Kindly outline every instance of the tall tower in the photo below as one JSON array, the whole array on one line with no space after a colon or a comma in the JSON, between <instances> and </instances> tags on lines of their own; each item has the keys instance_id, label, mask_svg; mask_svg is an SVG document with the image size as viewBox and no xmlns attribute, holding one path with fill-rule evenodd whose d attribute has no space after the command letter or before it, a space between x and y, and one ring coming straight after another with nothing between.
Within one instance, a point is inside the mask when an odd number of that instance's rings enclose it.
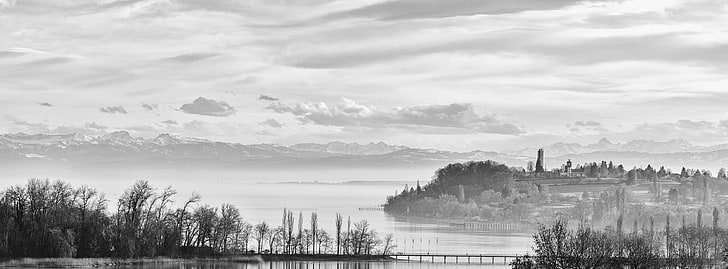
<instances>
[{"instance_id":1,"label":"tall tower","mask_svg":"<svg viewBox=\"0 0 728 269\"><path fill-rule=\"evenodd\" d=\"M535 171L536 171L536 173L544 172L544 151L542 148L538 150L538 153Z\"/></svg>"},{"instance_id":2,"label":"tall tower","mask_svg":"<svg viewBox=\"0 0 728 269\"><path fill-rule=\"evenodd\" d=\"M566 172L571 179L572 176L572 163L570 159L568 159L568 160L565 167Z\"/></svg>"}]
</instances>

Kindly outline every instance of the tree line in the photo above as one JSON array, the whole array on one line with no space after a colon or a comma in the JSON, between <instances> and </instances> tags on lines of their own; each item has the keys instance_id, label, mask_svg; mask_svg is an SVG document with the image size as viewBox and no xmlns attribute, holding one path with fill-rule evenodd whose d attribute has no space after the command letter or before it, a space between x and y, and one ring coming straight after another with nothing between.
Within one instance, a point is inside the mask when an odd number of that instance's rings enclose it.
<instances>
[{"instance_id":1,"label":"tree line","mask_svg":"<svg viewBox=\"0 0 728 269\"><path fill-rule=\"evenodd\" d=\"M651 218L648 225L638 226L636 219L630 232L626 229L621 215L615 226L608 226L602 230L596 229L581 221L575 229L569 229L568 222L563 219L557 219L553 225L549 226L541 224L534 236L534 255L527 255L520 257L511 263L512 268L519 269L537 268L541 269L562 268L711 268L723 265L728 251L728 229L721 227L719 210L714 207L711 224L703 223L702 210L698 212L697 221L692 224L686 224L685 216L681 218L681 223L675 224L675 220L668 215L665 220L666 225L658 230Z\"/></svg>"},{"instance_id":2,"label":"tree line","mask_svg":"<svg viewBox=\"0 0 728 269\"><path fill-rule=\"evenodd\" d=\"M124 191L112 205L104 194L91 187L83 186L76 188L65 182L36 179L29 179L25 185L12 186L0 193L0 257L114 257L125 258L167 256L216 255L263 252L297 254L332 253L347 255L385 254L393 250L392 235L387 235L382 241L366 220L354 222L349 217L344 227L343 217L337 214L335 239L319 227L317 213L311 213L308 227L304 228L303 212L299 212L297 230L295 213L284 209L284 217L280 226L274 227L263 221L255 225L245 221L236 207L230 204L213 207L201 204L201 196L194 194L174 208L176 191L170 187L159 190L153 187L146 181L138 181Z\"/></svg>"}]
</instances>

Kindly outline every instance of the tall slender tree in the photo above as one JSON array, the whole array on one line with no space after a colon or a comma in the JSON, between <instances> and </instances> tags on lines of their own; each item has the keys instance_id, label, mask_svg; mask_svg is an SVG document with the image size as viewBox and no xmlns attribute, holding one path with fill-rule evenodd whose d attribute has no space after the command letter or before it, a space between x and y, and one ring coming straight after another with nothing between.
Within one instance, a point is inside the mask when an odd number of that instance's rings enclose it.
<instances>
[{"instance_id":1,"label":"tall slender tree","mask_svg":"<svg viewBox=\"0 0 728 269\"><path fill-rule=\"evenodd\" d=\"M341 232L342 227L343 219L340 213L337 213L336 216L335 220L336 234L336 241L337 255L341 255Z\"/></svg>"},{"instance_id":2,"label":"tall slender tree","mask_svg":"<svg viewBox=\"0 0 728 269\"><path fill-rule=\"evenodd\" d=\"M311 215L310 226L311 224L311 238L313 243L312 244L312 253L316 255L316 242L318 226L318 217L316 212L312 212Z\"/></svg>"},{"instance_id":3,"label":"tall slender tree","mask_svg":"<svg viewBox=\"0 0 728 269\"><path fill-rule=\"evenodd\" d=\"M283 248L283 252L286 253L287 253L287 243L288 241L286 240L287 234L287 221L288 213L286 208L284 206L283 213L281 228L281 243L282 241L284 245Z\"/></svg>"},{"instance_id":4,"label":"tall slender tree","mask_svg":"<svg viewBox=\"0 0 728 269\"><path fill-rule=\"evenodd\" d=\"M303 215L301 211L299 211L298 233L298 239L299 249L299 253L303 253Z\"/></svg>"}]
</instances>

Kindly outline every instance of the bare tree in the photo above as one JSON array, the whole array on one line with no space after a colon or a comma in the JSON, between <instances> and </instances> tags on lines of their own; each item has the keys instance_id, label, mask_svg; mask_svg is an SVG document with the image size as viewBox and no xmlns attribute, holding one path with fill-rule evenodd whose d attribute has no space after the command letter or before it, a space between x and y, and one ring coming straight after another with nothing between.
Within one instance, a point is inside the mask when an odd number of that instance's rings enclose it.
<instances>
[{"instance_id":1,"label":"bare tree","mask_svg":"<svg viewBox=\"0 0 728 269\"><path fill-rule=\"evenodd\" d=\"M263 222L256 225L255 228L254 238L257 242L257 252L261 254L262 248L263 244L264 246L264 241L266 238L266 236L269 232L269 228L268 224L264 221Z\"/></svg>"},{"instance_id":2,"label":"bare tree","mask_svg":"<svg viewBox=\"0 0 728 269\"><path fill-rule=\"evenodd\" d=\"M394 243L395 243L393 239L393 234L390 233L386 235L383 241L383 245L381 254L383 255L387 255L391 254L396 246Z\"/></svg>"},{"instance_id":3,"label":"bare tree","mask_svg":"<svg viewBox=\"0 0 728 269\"><path fill-rule=\"evenodd\" d=\"M268 233L268 237L269 249L271 253L275 253L278 245L280 245L281 240L281 236L283 233L282 227L276 227L278 228L271 229Z\"/></svg>"},{"instance_id":4,"label":"bare tree","mask_svg":"<svg viewBox=\"0 0 728 269\"><path fill-rule=\"evenodd\" d=\"M183 242L183 227L185 227L184 222L188 222L187 217L187 210L189 206L198 202L202 199L199 194L193 192L191 197L186 201L181 209L177 213L177 219L176 223L177 225L178 243L178 247L181 247ZM191 238L186 241L191 243ZM188 246L190 244L185 244Z\"/></svg>"},{"instance_id":5,"label":"bare tree","mask_svg":"<svg viewBox=\"0 0 728 269\"><path fill-rule=\"evenodd\" d=\"M252 233L253 226L250 224L246 222L242 222L240 226L240 238L242 246L243 251L247 252L249 243L249 240Z\"/></svg>"}]
</instances>

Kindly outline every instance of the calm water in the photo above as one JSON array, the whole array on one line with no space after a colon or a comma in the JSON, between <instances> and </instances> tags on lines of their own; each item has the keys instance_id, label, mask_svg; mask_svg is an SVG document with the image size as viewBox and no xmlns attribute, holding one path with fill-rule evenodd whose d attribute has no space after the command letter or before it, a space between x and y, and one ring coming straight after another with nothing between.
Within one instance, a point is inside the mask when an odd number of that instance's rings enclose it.
<instances>
[{"instance_id":1,"label":"calm water","mask_svg":"<svg viewBox=\"0 0 728 269\"><path fill-rule=\"evenodd\" d=\"M231 203L238 207L249 222L256 223L264 220L276 226L281 224L283 207L294 211L297 219L298 212L302 212L307 225L311 212L317 212L320 226L331 234L335 232L335 216L337 212L342 214L346 220L349 215L353 222L366 219L381 236L392 232L396 240L397 251L412 253L453 253L522 254L529 251L532 239L529 234L499 234L488 232L466 230L460 227L450 226L447 221L437 221L392 216L381 211L367 211L358 209L365 207L374 207L384 202L387 195L393 194L395 190L401 190L403 185L396 183L358 184L295 184L288 183L278 184L241 183L221 182L203 184L197 188L206 203L217 205L224 203ZM205 193L214 193L214 195L205 195Z\"/></svg>"},{"instance_id":2,"label":"calm water","mask_svg":"<svg viewBox=\"0 0 728 269\"><path fill-rule=\"evenodd\" d=\"M457 269L480 268L489 268L494 269L511 268L505 265L458 264L430 263L408 262L314 262L297 261L293 262L266 262L259 264L243 264L210 262L175 264L114 267L112 268L133 269L427 269L434 268Z\"/></svg>"}]
</instances>

